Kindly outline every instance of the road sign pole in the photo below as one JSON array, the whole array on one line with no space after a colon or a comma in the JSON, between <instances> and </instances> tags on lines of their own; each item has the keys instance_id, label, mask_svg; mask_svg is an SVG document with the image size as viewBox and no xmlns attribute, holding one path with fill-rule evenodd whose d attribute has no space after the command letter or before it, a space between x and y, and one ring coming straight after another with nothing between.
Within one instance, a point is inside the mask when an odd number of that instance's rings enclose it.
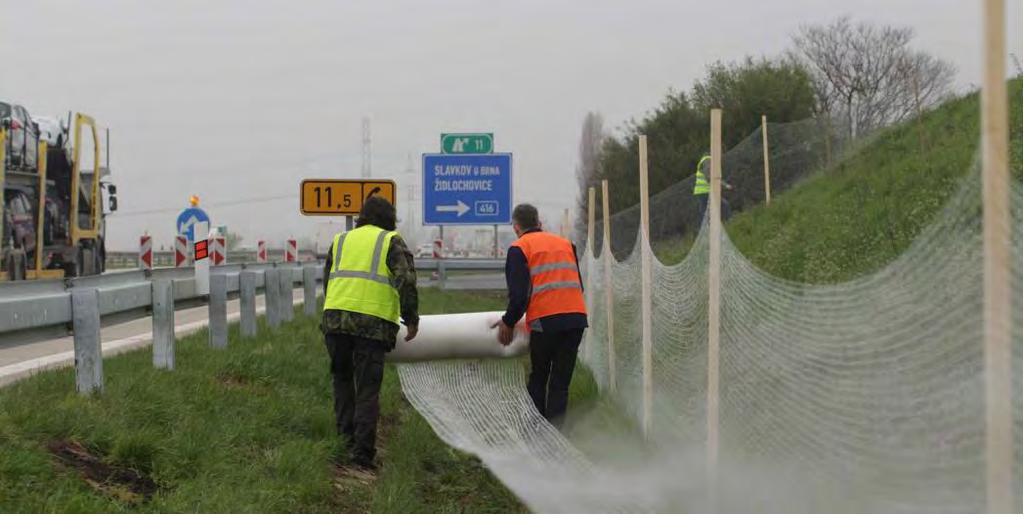
<instances>
[{"instance_id":1,"label":"road sign pole","mask_svg":"<svg viewBox=\"0 0 1023 514\"><path fill-rule=\"evenodd\" d=\"M206 245L206 255L196 255L195 243L204 242L208 245L209 235L209 226L208 222L200 222L194 224L194 235L195 239L192 244L194 261L194 273L196 292L199 295L208 295L210 290L210 258L208 254L209 247Z\"/></svg>"},{"instance_id":2,"label":"road sign pole","mask_svg":"<svg viewBox=\"0 0 1023 514\"><path fill-rule=\"evenodd\" d=\"M345 231L349 231L353 230L354 222L354 218L351 216L345 216Z\"/></svg>"},{"instance_id":3,"label":"road sign pole","mask_svg":"<svg viewBox=\"0 0 1023 514\"><path fill-rule=\"evenodd\" d=\"M499 227L496 223L494 226L494 242L493 255L494 259L499 258Z\"/></svg>"},{"instance_id":4,"label":"road sign pole","mask_svg":"<svg viewBox=\"0 0 1023 514\"><path fill-rule=\"evenodd\" d=\"M446 271L444 259L445 259L444 254L444 227L442 224L439 229L441 244L441 252L438 261L438 280L439 286L442 290L445 284L446 276Z\"/></svg>"}]
</instances>

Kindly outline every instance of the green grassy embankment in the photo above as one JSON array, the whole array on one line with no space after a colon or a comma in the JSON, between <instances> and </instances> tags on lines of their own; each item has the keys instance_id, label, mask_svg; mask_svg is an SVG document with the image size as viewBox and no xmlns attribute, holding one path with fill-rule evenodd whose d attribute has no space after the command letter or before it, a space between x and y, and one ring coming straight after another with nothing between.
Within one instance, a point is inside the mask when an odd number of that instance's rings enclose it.
<instances>
[{"instance_id":1,"label":"green grassy embankment","mask_svg":"<svg viewBox=\"0 0 1023 514\"><path fill-rule=\"evenodd\" d=\"M85 398L75 393L72 369L45 372L0 391L0 513L198 512L209 513L346 513L520 512L525 509L476 459L447 447L403 398L393 365L387 367L381 398L380 457L383 465L378 478L372 481L353 476L334 464L342 449L334 428L328 358L315 320L297 313L295 321L271 332L261 319L259 337L241 341L235 325L230 328L230 346L225 352L208 348L206 331L178 340L177 370L170 372L154 370L148 349L105 360L106 391L100 395ZM424 313L499 310L504 298L495 294L449 293L426 289L420 294Z\"/></svg>"},{"instance_id":2,"label":"green grassy embankment","mask_svg":"<svg viewBox=\"0 0 1023 514\"><path fill-rule=\"evenodd\" d=\"M725 225L729 236L741 252L756 265L777 276L806 283L837 283L879 269L905 251L925 226L929 225L979 161L979 100L976 94L950 101L914 120L885 130L833 168L814 175L792 189L776 196L770 206L761 205L736 215ZM1023 79L1014 79L1010 84L1011 163L1016 179L1023 179ZM659 257L666 262L677 262L684 256L692 241L672 241L654 245Z\"/></svg>"}]
</instances>

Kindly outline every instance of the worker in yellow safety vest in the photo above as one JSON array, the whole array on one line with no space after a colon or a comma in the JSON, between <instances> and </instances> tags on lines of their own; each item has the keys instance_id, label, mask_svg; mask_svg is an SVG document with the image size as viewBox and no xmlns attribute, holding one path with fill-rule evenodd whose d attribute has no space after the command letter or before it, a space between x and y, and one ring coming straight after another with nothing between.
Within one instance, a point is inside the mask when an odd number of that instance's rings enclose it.
<instances>
[{"instance_id":1,"label":"worker in yellow safety vest","mask_svg":"<svg viewBox=\"0 0 1023 514\"><path fill-rule=\"evenodd\" d=\"M328 253L324 272L325 298L321 327L331 362L335 400L334 405L338 434L344 436L353 464L364 471L375 472L376 431L379 414L379 394L383 375L384 355L395 347L401 320L407 327L406 341L411 341L418 332L418 297L413 256L399 234L395 231L396 213L394 206L380 196L371 196L365 200L354 230L337 234Z\"/></svg>"},{"instance_id":2,"label":"worker in yellow safety vest","mask_svg":"<svg viewBox=\"0 0 1023 514\"><path fill-rule=\"evenodd\" d=\"M699 219L702 223L705 218L711 190L711 185L709 180L711 159L711 155L704 155L697 164L693 190L693 196L697 199L699 208ZM722 196L722 219L727 219L730 214L730 209L727 201ZM726 190L732 190L733 186L722 180L722 187Z\"/></svg>"}]
</instances>

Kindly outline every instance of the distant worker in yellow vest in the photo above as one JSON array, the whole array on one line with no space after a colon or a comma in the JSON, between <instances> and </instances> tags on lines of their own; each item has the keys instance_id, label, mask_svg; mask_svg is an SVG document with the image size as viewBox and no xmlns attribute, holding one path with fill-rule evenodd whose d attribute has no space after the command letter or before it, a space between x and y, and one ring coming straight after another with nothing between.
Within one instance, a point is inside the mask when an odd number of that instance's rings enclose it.
<instances>
[{"instance_id":1,"label":"distant worker in yellow vest","mask_svg":"<svg viewBox=\"0 0 1023 514\"><path fill-rule=\"evenodd\" d=\"M407 327L406 342L416 337L418 326L418 296L413 256L405 243L395 230L396 214L395 207L382 197L372 196L365 201L354 230L336 234L326 259L324 282L326 286L324 309L321 326L330 358L334 389L336 424L339 435L343 435L353 464L365 471L375 472L376 434L379 411L379 396L384 370L384 355L394 348L399 330L399 318Z\"/></svg>"},{"instance_id":2,"label":"distant worker in yellow vest","mask_svg":"<svg viewBox=\"0 0 1023 514\"><path fill-rule=\"evenodd\" d=\"M524 315L530 332L529 346L531 366L527 390L538 412L556 426L560 427L567 409L569 388L584 330L589 326L576 250L573 243L559 236L542 230L537 209L528 203L515 206L512 215L514 231L519 238L508 250L505 271L508 290L508 304L505 314L492 328L498 328L498 341L504 345L510 344L514 335L514 327Z\"/></svg>"},{"instance_id":3,"label":"distant worker in yellow vest","mask_svg":"<svg viewBox=\"0 0 1023 514\"><path fill-rule=\"evenodd\" d=\"M700 160L697 165L693 190L693 195L697 199L699 208L699 219L701 224L705 218L708 205L711 187L709 179L711 174L710 169L711 159L710 155L704 155ZM731 216L730 207L726 199L722 196L722 220L726 220ZM722 179L722 187L726 190L733 190L732 186Z\"/></svg>"}]
</instances>

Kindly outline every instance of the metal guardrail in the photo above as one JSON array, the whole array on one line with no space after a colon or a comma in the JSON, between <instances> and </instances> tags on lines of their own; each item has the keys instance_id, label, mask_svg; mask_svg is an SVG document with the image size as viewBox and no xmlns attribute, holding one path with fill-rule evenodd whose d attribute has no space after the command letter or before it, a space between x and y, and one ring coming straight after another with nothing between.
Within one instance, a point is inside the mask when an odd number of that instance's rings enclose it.
<instances>
[{"instance_id":1,"label":"metal guardrail","mask_svg":"<svg viewBox=\"0 0 1023 514\"><path fill-rule=\"evenodd\" d=\"M417 269L422 270L472 270L495 271L503 271L505 268L505 259L484 259L466 258L434 259L416 259L415 264Z\"/></svg>"},{"instance_id":2,"label":"metal guardrail","mask_svg":"<svg viewBox=\"0 0 1023 514\"><path fill-rule=\"evenodd\" d=\"M123 322L148 316L152 303L152 283L159 281L171 282L176 309L181 309L205 303L207 297L196 294L193 268L165 268L150 271L132 270L111 272L102 275L63 279L6 282L0 283L0 344L35 340L61 334L70 334L73 315L71 295L74 290L92 288L97 290L99 314L103 317L111 317L110 321ZM243 271L264 271L270 269L289 270L296 283L301 283L303 275L301 263L273 263L269 264L233 264L211 268L211 275L227 275L227 294L232 295L239 292L239 273ZM258 273L257 288L264 287L263 273ZM320 266L314 264L317 278L321 279Z\"/></svg>"},{"instance_id":3,"label":"metal guardrail","mask_svg":"<svg viewBox=\"0 0 1023 514\"><path fill-rule=\"evenodd\" d=\"M3 284L0 288L0 345L5 339L23 343L25 337L45 331L54 331L74 334L74 354L58 354L8 366L0 375L6 382L26 376L37 370L56 365L73 363L76 371L76 387L79 392L87 394L103 390L103 351L100 328L105 321L152 316L153 365L158 368L174 369L175 337L174 310L196 303L207 303L209 311L208 320L210 346L221 349L227 346L227 301L235 293L240 301L239 317L242 337L256 336L256 293L262 287L268 326L276 327L294 317L294 289L296 284L302 284L305 314L314 315L318 309L317 283L322 281L321 265L278 264L221 266L211 270L209 295L197 295L195 279L183 268L149 272L131 271L65 280L50 280ZM134 342L125 344L123 340L111 342L112 347L136 345L146 342L136 337Z\"/></svg>"}]
</instances>

